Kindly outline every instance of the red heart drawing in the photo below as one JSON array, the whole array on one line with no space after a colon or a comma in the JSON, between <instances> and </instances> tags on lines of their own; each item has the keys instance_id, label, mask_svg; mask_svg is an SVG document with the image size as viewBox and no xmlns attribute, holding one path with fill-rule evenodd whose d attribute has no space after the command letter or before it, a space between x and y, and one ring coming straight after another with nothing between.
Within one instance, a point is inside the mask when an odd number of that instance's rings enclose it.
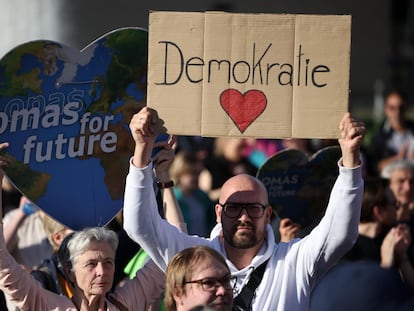
<instances>
[{"instance_id":1,"label":"red heart drawing","mask_svg":"<svg viewBox=\"0 0 414 311\"><path fill-rule=\"evenodd\" d=\"M249 90L243 94L235 89L226 89L221 93L220 98L220 103L223 108L235 124L242 134L246 130L261 113L265 110L267 103L267 99L265 95L262 91L258 90Z\"/></svg>"}]
</instances>

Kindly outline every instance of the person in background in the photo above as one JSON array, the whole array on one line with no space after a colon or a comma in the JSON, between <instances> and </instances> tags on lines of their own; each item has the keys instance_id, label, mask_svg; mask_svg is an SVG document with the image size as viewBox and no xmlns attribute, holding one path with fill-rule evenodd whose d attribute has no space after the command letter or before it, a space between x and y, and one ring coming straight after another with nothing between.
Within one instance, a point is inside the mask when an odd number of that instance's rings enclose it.
<instances>
[{"instance_id":1,"label":"person in background","mask_svg":"<svg viewBox=\"0 0 414 311\"><path fill-rule=\"evenodd\" d=\"M56 253L66 236L74 232L73 231L73 230L64 225L63 224L52 217L45 213L42 219L44 229L47 234L47 237L53 249L53 252Z\"/></svg>"},{"instance_id":2,"label":"person in background","mask_svg":"<svg viewBox=\"0 0 414 311\"><path fill-rule=\"evenodd\" d=\"M289 149L293 149L301 151L309 157L312 156L313 152L312 141L309 139L290 138L288 139L283 139L281 142L282 147L281 150Z\"/></svg>"},{"instance_id":3,"label":"person in background","mask_svg":"<svg viewBox=\"0 0 414 311\"><path fill-rule=\"evenodd\" d=\"M274 155L279 151L283 149L281 143L281 139L273 139L251 138L246 140L246 146L244 149L244 154L248 159L250 163L251 163L258 169L265 163L267 159Z\"/></svg>"},{"instance_id":4,"label":"person in background","mask_svg":"<svg viewBox=\"0 0 414 311\"><path fill-rule=\"evenodd\" d=\"M381 172L381 177L385 179L388 183L387 185L388 195L392 197L396 200L397 208L397 221L406 226L401 230L393 230L393 236L392 241L394 241L393 245L399 241L396 252L390 259L391 262L402 264L405 269L405 279L409 280L414 278L414 277L410 277L410 266L414 268L414 245L411 238L414 231L414 161L407 159L399 159L388 163Z\"/></svg>"},{"instance_id":5,"label":"person in background","mask_svg":"<svg viewBox=\"0 0 414 311\"><path fill-rule=\"evenodd\" d=\"M202 171L203 167L202 161L198 159L195 154L183 151L177 153L172 164L170 169L171 177L175 185L173 189L187 226L187 233L207 237L214 226L215 222L212 211L213 202L209 198L208 194L200 189L198 184L200 172Z\"/></svg>"},{"instance_id":6,"label":"person in background","mask_svg":"<svg viewBox=\"0 0 414 311\"><path fill-rule=\"evenodd\" d=\"M175 158L175 152L174 148L176 141L175 136L170 136L167 141L158 142L153 146L156 148L161 148L161 151L152 156L151 160L154 165L154 178L156 179L155 188L159 192L160 196L158 205L161 206L160 213L163 218L167 219L169 223L176 227L183 232L187 232L187 223L186 223L173 190L174 182L171 178L170 172L171 166Z\"/></svg>"},{"instance_id":7,"label":"person in background","mask_svg":"<svg viewBox=\"0 0 414 311\"><path fill-rule=\"evenodd\" d=\"M178 202L174 194L173 189L174 184L171 180L170 173L171 164L175 161L175 149L174 151L175 140L175 136L169 136L168 140L155 143L154 148L159 148L160 151L152 155L152 160L154 164L154 170L153 168L154 178L158 181L153 185L154 189L157 193L157 199L158 211L163 218L183 232L187 232L187 224L184 219ZM143 267L150 259L147 253L142 249L137 250L132 256L130 256L128 262L119 259L124 258L125 250L129 245L125 245L121 250L117 252L117 263L121 263L123 282L119 278L113 288L121 286L127 278L132 279L135 277L137 271ZM159 299L152 304L149 310L163 310L163 293ZM136 245L128 236L122 228L119 232L121 237L129 240ZM121 241L121 246L123 246Z\"/></svg>"},{"instance_id":8,"label":"person in background","mask_svg":"<svg viewBox=\"0 0 414 311\"><path fill-rule=\"evenodd\" d=\"M185 248L197 245L205 245L213 248L224 256L233 276L237 276L237 281L233 291L235 297L234 304L250 310L308 310L311 293L314 286L320 279L353 245L358 235L358 226L363 190L359 150L365 133L365 125L346 112L339 125L341 132L339 141L342 152L342 157L339 162L339 175L332 190L329 203L324 216L318 225L304 239L295 239L287 243L275 243L274 233L269 223L272 212L266 188L257 178L248 174L239 174L232 177L223 184L215 209L217 224L208 239L196 236L189 236L162 220L157 211L157 205L153 189L152 168L150 154L161 123L155 110L145 107L131 119L130 127L135 143L135 148L126 182L124 201L124 227L130 237L141 245L158 265L165 269L170 259L178 252ZM259 286L253 286L249 280L261 270L263 271ZM244 304L239 298L247 298L247 290L253 294Z\"/></svg>"},{"instance_id":9,"label":"person in background","mask_svg":"<svg viewBox=\"0 0 414 311\"><path fill-rule=\"evenodd\" d=\"M3 215L1 215L2 218L10 211L19 207L20 202L22 195L11 182L7 177L8 176L5 176L2 181L2 192L4 203Z\"/></svg>"},{"instance_id":10,"label":"person in background","mask_svg":"<svg viewBox=\"0 0 414 311\"><path fill-rule=\"evenodd\" d=\"M316 286L312 294L309 310L322 311L405 311L413 310L413 300L410 299L411 295L406 286L402 281L400 276L391 269L382 268L378 263L371 261L357 261L351 262L341 263L333 267L326 275Z\"/></svg>"},{"instance_id":11,"label":"person in background","mask_svg":"<svg viewBox=\"0 0 414 311\"><path fill-rule=\"evenodd\" d=\"M231 177L240 174L247 174L255 176L257 172L257 168L249 162L249 160L245 154L245 150L247 142L246 138L223 137L219 137L215 139L213 156L205 160L205 168L200 175L200 182L199 184L201 189L209 194L210 199L215 202L217 201L221 187L226 180Z\"/></svg>"},{"instance_id":12,"label":"person in background","mask_svg":"<svg viewBox=\"0 0 414 311\"><path fill-rule=\"evenodd\" d=\"M73 231L50 216L44 213L43 220L43 224L49 240L53 248L53 255L49 258L44 259L42 262L31 271L32 276L38 281L39 281L43 288L58 294L67 296L67 297L71 298L73 294L73 289L67 276L68 272L62 264L58 257L62 257L67 251L67 244L70 239L66 237L73 235Z\"/></svg>"},{"instance_id":13,"label":"person in background","mask_svg":"<svg viewBox=\"0 0 414 311\"><path fill-rule=\"evenodd\" d=\"M6 214L10 211L18 208L19 206L22 195L21 194L14 186L7 177L8 176L4 176L2 180L2 190L3 202L4 206L2 215L0 215L2 220L3 219L5 214ZM8 310L6 299L2 291L0 291L0 310Z\"/></svg>"},{"instance_id":14,"label":"person in background","mask_svg":"<svg viewBox=\"0 0 414 311\"><path fill-rule=\"evenodd\" d=\"M44 212L39 209L23 195L20 199L19 207L9 211L3 219L4 227L3 232L8 250L20 265L22 265L29 272L38 265L46 258L50 258L53 254L53 248L49 241L48 237L43 225ZM17 311L20 309L5 295L6 303L9 311Z\"/></svg>"},{"instance_id":15,"label":"person in background","mask_svg":"<svg viewBox=\"0 0 414 311\"><path fill-rule=\"evenodd\" d=\"M386 237L385 237L381 246L381 267L389 269L393 269L396 268L400 274L402 279L407 286L413 296L414 296L414 268L408 256L409 247L412 245L412 237L410 229L406 224L397 224L395 227L391 228Z\"/></svg>"},{"instance_id":16,"label":"person in background","mask_svg":"<svg viewBox=\"0 0 414 311\"><path fill-rule=\"evenodd\" d=\"M301 229L301 225L297 223L296 223L289 218L281 218L279 224L279 229L278 229L280 236L280 242L289 242L294 239L299 237L299 236Z\"/></svg>"},{"instance_id":17,"label":"person in background","mask_svg":"<svg viewBox=\"0 0 414 311\"><path fill-rule=\"evenodd\" d=\"M177 153L182 151L185 152L193 153L199 160L203 162L207 159L213 154L214 142L215 138L209 137L194 136L178 135L176 138L176 143L175 150Z\"/></svg>"},{"instance_id":18,"label":"person in background","mask_svg":"<svg viewBox=\"0 0 414 311\"><path fill-rule=\"evenodd\" d=\"M391 194L395 199L398 206L397 217L399 221L404 221L409 223L413 217L414 209L414 161L407 159L398 159L400 160L391 161L382 169L381 174L382 178L388 181L388 186Z\"/></svg>"},{"instance_id":19,"label":"person in background","mask_svg":"<svg viewBox=\"0 0 414 311\"><path fill-rule=\"evenodd\" d=\"M344 259L353 261L360 260L370 260L381 264L381 246L385 237L391 228L397 224L397 209L395 201L386 196L385 187L381 179L373 177L364 179L364 193L361 211L360 222L358 226L359 235L354 247L344 257Z\"/></svg>"},{"instance_id":20,"label":"person in background","mask_svg":"<svg viewBox=\"0 0 414 311\"><path fill-rule=\"evenodd\" d=\"M409 105L408 96L402 91L394 89L390 91L385 95L384 112L385 118L375 131L372 138L367 151L367 162L369 166L370 175L375 175L378 177L385 165L392 161L400 159L414 159L414 123L408 120L407 116Z\"/></svg>"},{"instance_id":21,"label":"person in background","mask_svg":"<svg viewBox=\"0 0 414 311\"><path fill-rule=\"evenodd\" d=\"M346 254L341 262L330 270L327 274L319 283L312 294L311 303L311 310L325 311L332 310L346 311L351 310L371 310L398 311L411 309L400 309L400 306L407 304L414 293L414 270L407 256L408 247L411 243L411 235L408 225L401 223L397 223L397 208L395 200L386 194L386 185L383 180L375 177L365 178L364 192L358 240L350 252Z\"/></svg>"},{"instance_id":22,"label":"person in background","mask_svg":"<svg viewBox=\"0 0 414 311\"><path fill-rule=\"evenodd\" d=\"M154 172L157 183L154 183L154 188L157 193L157 197L158 209L162 217L181 230L186 231L187 227L177 200L173 191L173 183L166 186L171 179L169 171L172 164L175 158L175 152L173 147L175 143L175 137L171 136L168 140L157 142L154 148L159 148L157 153L153 155L152 159L154 164ZM122 228L123 220L122 212L119 212L114 219L106 227L117 232L120 243L119 243L116 255L116 263L113 289L122 284L124 280L133 278L137 270L143 266L142 264L149 260L147 254L141 249L140 245L131 240L127 234ZM159 185L163 186L160 189Z\"/></svg>"},{"instance_id":23,"label":"person in background","mask_svg":"<svg viewBox=\"0 0 414 311\"><path fill-rule=\"evenodd\" d=\"M389 182L387 186L388 195L392 197L396 200L397 208L397 220L398 222L407 224L410 230L411 234L414 232L414 161L407 159L399 159L388 163L381 172L381 177ZM414 265L414 245L411 243L407 251L408 257L412 265Z\"/></svg>"},{"instance_id":24,"label":"person in background","mask_svg":"<svg viewBox=\"0 0 414 311\"><path fill-rule=\"evenodd\" d=\"M215 310L228 311L232 310L233 295L232 291L234 280L228 267L224 259L218 252L211 248L206 246L196 246L182 250L174 256L168 264L166 271L166 286L165 305L167 311L186 311L201 306L208 306Z\"/></svg>"},{"instance_id":25,"label":"person in background","mask_svg":"<svg viewBox=\"0 0 414 311\"><path fill-rule=\"evenodd\" d=\"M7 213L3 219L4 227L4 236L8 250L15 257L16 261L25 267L29 271L39 264L44 259L52 256L53 252L53 248L49 241L48 237L43 225L43 220L44 212L40 210L32 203L26 197L22 196L20 202L19 207Z\"/></svg>"},{"instance_id":26,"label":"person in background","mask_svg":"<svg viewBox=\"0 0 414 311\"><path fill-rule=\"evenodd\" d=\"M408 259L407 254L408 247L411 243L411 237L410 230L407 224L397 223L397 206L395 200L386 194L386 186L383 180L375 177L365 178L364 187L364 191L359 228L359 236L353 248L345 255L343 259L348 262L365 261L371 261L376 263L383 268L392 269L396 275L401 275L403 280L410 288L414 286L414 271Z\"/></svg>"}]
</instances>

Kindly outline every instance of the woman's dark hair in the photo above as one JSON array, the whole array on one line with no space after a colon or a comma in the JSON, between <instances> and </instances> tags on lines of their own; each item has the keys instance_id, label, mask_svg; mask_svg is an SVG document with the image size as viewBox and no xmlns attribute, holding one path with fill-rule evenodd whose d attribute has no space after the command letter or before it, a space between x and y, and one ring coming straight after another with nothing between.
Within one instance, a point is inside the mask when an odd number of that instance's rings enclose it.
<instances>
[{"instance_id":1,"label":"woman's dark hair","mask_svg":"<svg viewBox=\"0 0 414 311\"><path fill-rule=\"evenodd\" d=\"M385 191L386 187L386 180L376 177L366 177L364 181L364 191L362 205L360 222L368 222L373 220L373 211L374 207L385 208L389 201Z\"/></svg>"}]
</instances>

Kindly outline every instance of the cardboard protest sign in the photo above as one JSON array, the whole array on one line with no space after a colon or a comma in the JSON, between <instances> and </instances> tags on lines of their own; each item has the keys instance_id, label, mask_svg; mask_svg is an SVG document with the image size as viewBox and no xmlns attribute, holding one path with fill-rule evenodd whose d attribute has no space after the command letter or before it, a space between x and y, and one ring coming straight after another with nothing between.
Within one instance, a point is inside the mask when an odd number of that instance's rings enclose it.
<instances>
[{"instance_id":1,"label":"cardboard protest sign","mask_svg":"<svg viewBox=\"0 0 414 311\"><path fill-rule=\"evenodd\" d=\"M304 230L318 223L326 208L331 190L338 175L338 167L337 163L341 156L340 146L330 146L322 149L309 157L301 151L294 149L289 149L281 151L268 159L259 169L257 175L258 179L262 181L268 191L270 204L276 213L280 218L289 218L293 221L300 224Z\"/></svg>"},{"instance_id":2,"label":"cardboard protest sign","mask_svg":"<svg viewBox=\"0 0 414 311\"><path fill-rule=\"evenodd\" d=\"M156 109L170 133L182 135L219 136L238 136L272 138L336 138L338 134L338 124L348 107L351 16L326 15L256 14L237 14L217 12L151 12L149 19L149 44L148 105Z\"/></svg>"},{"instance_id":3,"label":"cardboard protest sign","mask_svg":"<svg viewBox=\"0 0 414 311\"><path fill-rule=\"evenodd\" d=\"M112 219L122 208L125 181L134 145L128 125L132 115L145 105L148 31L138 28L122 28L109 33L93 42L81 51L75 50L56 42L44 40L28 42L14 48L0 60L0 140L9 142L10 146L4 151L12 160L10 165L4 168L8 177L17 188L40 208L59 221L73 229L104 225Z\"/></svg>"}]
</instances>

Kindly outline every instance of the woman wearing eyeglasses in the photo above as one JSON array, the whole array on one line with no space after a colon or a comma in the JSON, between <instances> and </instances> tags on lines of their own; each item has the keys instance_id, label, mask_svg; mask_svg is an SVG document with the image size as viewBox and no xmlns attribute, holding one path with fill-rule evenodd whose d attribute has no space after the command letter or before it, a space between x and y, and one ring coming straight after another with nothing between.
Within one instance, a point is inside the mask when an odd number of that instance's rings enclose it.
<instances>
[{"instance_id":1,"label":"woman wearing eyeglasses","mask_svg":"<svg viewBox=\"0 0 414 311\"><path fill-rule=\"evenodd\" d=\"M166 281L165 304L167 311L187 311L200 306L208 306L213 308L214 310L227 311L232 309L233 295L232 289L235 283L235 277L232 277L229 269L223 257L215 250L206 246L195 246L183 250L175 255L169 263L166 272Z\"/></svg>"}]
</instances>

